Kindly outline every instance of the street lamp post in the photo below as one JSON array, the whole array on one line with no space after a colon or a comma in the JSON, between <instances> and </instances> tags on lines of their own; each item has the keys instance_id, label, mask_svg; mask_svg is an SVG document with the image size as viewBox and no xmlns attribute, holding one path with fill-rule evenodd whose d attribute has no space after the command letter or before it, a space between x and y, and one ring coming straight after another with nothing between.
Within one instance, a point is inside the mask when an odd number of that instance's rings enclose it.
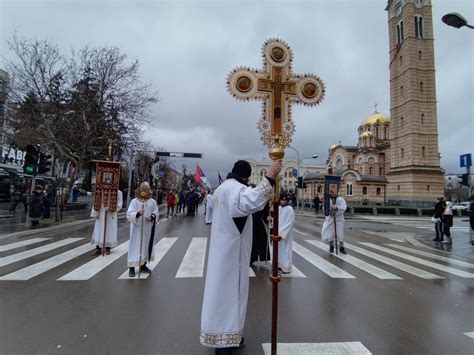
<instances>
[{"instance_id":1,"label":"street lamp post","mask_svg":"<svg viewBox=\"0 0 474 355\"><path fill-rule=\"evenodd\" d=\"M446 14L442 17L442 21L446 24L453 27L458 28L464 27L465 26L469 28L474 29L474 26L468 24L466 19L461 15L458 13L454 12Z\"/></svg>"}]
</instances>

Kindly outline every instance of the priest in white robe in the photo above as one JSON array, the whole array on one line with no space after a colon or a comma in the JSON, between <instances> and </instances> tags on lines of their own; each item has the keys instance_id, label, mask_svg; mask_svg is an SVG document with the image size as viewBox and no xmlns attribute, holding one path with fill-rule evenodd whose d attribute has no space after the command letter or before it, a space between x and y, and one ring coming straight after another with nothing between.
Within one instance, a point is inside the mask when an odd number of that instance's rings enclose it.
<instances>
[{"instance_id":1,"label":"priest in white robe","mask_svg":"<svg viewBox=\"0 0 474 355\"><path fill-rule=\"evenodd\" d=\"M205 208L205 220L206 224L210 224L212 223L213 213L212 202L213 204L213 191L211 190L210 189L207 195L206 194L205 203L206 201Z\"/></svg>"},{"instance_id":2,"label":"priest in white robe","mask_svg":"<svg viewBox=\"0 0 474 355\"><path fill-rule=\"evenodd\" d=\"M251 214L264 208L273 191L274 179L281 169L281 160L274 161L267 171L266 175L255 188L247 187L248 178L251 174L251 167L248 162L240 160L235 163L231 173L227 177L226 181L217 188L213 195L213 221L211 230L206 277L202 309L200 339L202 345L215 348L223 348L242 347L244 342L243 331L246 314L249 284L249 266L252 242L252 218Z\"/></svg>"},{"instance_id":3,"label":"priest in white robe","mask_svg":"<svg viewBox=\"0 0 474 355\"><path fill-rule=\"evenodd\" d=\"M131 202L127 211L127 219L130 223L130 238L127 262L130 277L135 277L135 267L140 267L140 272L147 273L151 273L151 270L145 265L154 260L154 248L150 244L152 230L154 231L153 225L158 219L158 207L156 201L151 198L151 190L148 182L142 182L135 192L135 197Z\"/></svg>"},{"instance_id":4,"label":"priest in white robe","mask_svg":"<svg viewBox=\"0 0 474 355\"><path fill-rule=\"evenodd\" d=\"M279 217L279 235L283 238L279 241L278 260L278 268L281 273L286 274L291 273L292 267L292 259L293 237L293 228L295 220L295 214L293 208L288 204L289 200L288 196L284 195L280 196ZM271 247L270 251L272 255L272 262L273 260L273 251Z\"/></svg>"},{"instance_id":5,"label":"priest in white robe","mask_svg":"<svg viewBox=\"0 0 474 355\"><path fill-rule=\"evenodd\" d=\"M323 242L329 243L329 252L332 253L334 252L334 240L337 232L337 240L339 244L339 250L342 254L346 254L346 251L344 247L344 221L345 223L344 214L347 208L346 201L342 197L335 195L330 196L329 209L329 215L326 216L323 225L321 234Z\"/></svg>"},{"instance_id":6,"label":"priest in white robe","mask_svg":"<svg viewBox=\"0 0 474 355\"><path fill-rule=\"evenodd\" d=\"M123 207L123 198L122 193L119 189L117 192L117 206L115 211L110 211L108 207L104 207L103 203L99 211L97 211L93 208L91 212L91 217L96 218L93 232L91 240L91 244L95 244L96 248L92 255L97 255L101 254L104 242L104 228L105 226L105 254L109 256L111 248L117 246L117 235L118 211ZM107 219L106 227L105 225L104 227L106 217Z\"/></svg>"}]
</instances>

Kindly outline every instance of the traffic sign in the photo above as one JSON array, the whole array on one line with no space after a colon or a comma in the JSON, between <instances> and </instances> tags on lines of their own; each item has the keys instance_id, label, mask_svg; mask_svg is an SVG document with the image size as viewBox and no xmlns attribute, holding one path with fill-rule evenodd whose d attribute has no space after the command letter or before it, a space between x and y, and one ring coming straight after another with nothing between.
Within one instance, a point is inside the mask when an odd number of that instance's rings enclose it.
<instances>
[{"instance_id":1,"label":"traffic sign","mask_svg":"<svg viewBox=\"0 0 474 355\"><path fill-rule=\"evenodd\" d=\"M180 158L202 158L204 154L200 153L192 153L172 152L167 152L159 151L155 153L157 157L162 156Z\"/></svg>"},{"instance_id":2,"label":"traffic sign","mask_svg":"<svg viewBox=\"0 0 474 355\"><path fill-rule=\"evenodd\" d=\"M469 153L467 154L460 155L460 167L468 167L472 166L472 163L471 154Z\"/></svg>"},{"instance_id":3,"label":"traffic sign","mask_svg":"<svg viewBox=\"0 0 474 355\"><path fill-rule=\"evenodd\" d=\"M299 174L298 173L297 169L293 168L292 172L292 176L295 177Z\"/></svg>"}]
</instances>

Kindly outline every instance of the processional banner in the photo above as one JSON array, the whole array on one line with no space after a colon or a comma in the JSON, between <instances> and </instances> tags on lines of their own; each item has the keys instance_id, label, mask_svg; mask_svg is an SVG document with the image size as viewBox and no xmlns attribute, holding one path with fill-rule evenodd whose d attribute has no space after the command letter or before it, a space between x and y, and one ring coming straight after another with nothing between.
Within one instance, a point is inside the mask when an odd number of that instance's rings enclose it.
<instances>
[{"instance_id":1,"label":"processional banner","mask_svg":"<svg viewBox=\"0 0 474 355\"><path fill-rule=\"evenodd\" d=\"M328 216L330 211L330 199L331 195L336 196L339 192L340 180L341 180L340 176L326 175L325 177L324 198L324 210L325 216Z\"/></svg>"},{"instance_id":2,"label":"processional banner","mask_svg":"<svg viewBox=\"0 0 474 355\"><path fill-rule=\"evenodd\" d=\"M120 163L111 161L97 161L96 168L96 183L94 197L94 209L99 212L101 206L108 207L110 212L116 211L117 207L117 196L119 187L120 175Z\"/></svg>"}]
</instances>

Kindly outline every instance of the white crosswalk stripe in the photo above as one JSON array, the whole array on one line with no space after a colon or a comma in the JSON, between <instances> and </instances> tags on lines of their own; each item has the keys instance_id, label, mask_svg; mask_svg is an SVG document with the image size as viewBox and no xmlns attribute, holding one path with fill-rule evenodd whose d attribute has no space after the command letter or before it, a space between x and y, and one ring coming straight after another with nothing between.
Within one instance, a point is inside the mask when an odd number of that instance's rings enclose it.
<instances>
[{"instance_id":1,"label":"white crosswalk stripe","mask_svg":"<svg viewBox=\"0 0 474 355\"><path fill-rule=\"evenodd\" d=\"M43 273L48 271L77 257L94 249L95 249L95 246L90 244L83 245L40 262L34 264L14 272L0 277L0 281L10 280L23 281L28 280Z\"/></svg>"},{"instance_id":2,"label":"white crosswalk stripe","mask_svg":"<svg viewBox=\"0 0 474 355\"><path fill-rule=\"evenodd\" d=\"M425 256L434 259L438 260L445 261L451 264L460 266L468 268L474 269L474 264L446 257L431 253L425 252L418 250L410 248L395 244L387 244L390 246L395 248L413 253L419 255Z\"/></svg>"},{"instance_id":3,"label":"white crosswalk stripe","mask_svg":"<svg viewBox=\"0 0 474 355\"><path fill-rule=\"evenodd\" d=\"M331 343L277 343L277 351L279 355L310 355L319 354L342 355L368 355L373 354L360 342L335 342ZM263 343L262 347L265 355L271 354L271 343Z\"/></svg>"},{"instance_id":4,"label":"white crosswalk stripe","mask_svg":"<svg viewBox=\"0 0 474 355\"><path fill-rule=\"evenodd\" d=\"M371 247L375 249L407 260L415 262L422 265L449 273L458 276L465 278L474 278L474 274L460 270L447 266L439 264L416 257L409 255L396 251L394 251L385 247L379 246L372 243L364 242L360 242L360 244Z\"/></svg>"},{"instance_id":5,"label":"white crosswalk stripe","mask_svg":"<svg viewBox=\"0 0 474 355\"><path fill-rule=\"evenodd\" d=\"M416 276L425 279L443 279L444 277L426 271L400 262L386 257L381 255L345 242L345 247L353 250L365 256L376 260L380 262L401 270L405 272Z\"/></svg>"},{"instance_id":6,"label":"white crosswalk stripe","mask_svg":"<svg viewBox=\"0 0 474 355\"><path fill-rule=\"evenodd\" d=\"M79 281L88 280L111 264L119 258L128 252L129 241L127 241L112 249L110 255L102 256L98 256L94 259L69 273L58 279L58 281Z\"/></svg>"},{"instance_id":7,"label":"white crosswalk stripe","mask_svg":"<svg viewBox=\"0 0 474 355\"><path fill-rule=\"evenodd\" d=\"M0 246L0 252L11 250L25 246L26 246L38 243L52 239L50 238L34 238L27 240L13 243L5 245Z\"/></svg>"},{"instance_id":8,"label":"white crosswalk stripe","mask_svg":"<svg viewBox=\"0 0 474 355\"><path fill-rule=\"evenodd\" d=\"M184 257L176 275L176 278L184 278L201 277L203 276L205 261L205 257L207 242L207 238L197 237L193 238Z\"/></svg>"},{"instance_id":9,"label":"white crosswalk stripe","mask_svg":"<svg viewBox=\"0 0 474 355\"><path fill-rule=\"evenodd\" d=\"M399 280L403 279L398 276L381 269L362 260L354 257L350 255L345 255L339 252L339 255L332 255L346 262L353 265L370 274L380 279L387 279ZM321 242L314 240L307 240L307 242L327 252L327 245Z\"/></svg>"},{"instance_id":10,"label":"white crosswalk stripe","mask_svg":"<svg viewBox=\"0 0 474 355\"><path fill-rule=\"evenodd\" d=\"M299 255L328 275L333 278L345 278L354 279L354 276L339 268L324 259L313 253L304 247L294 241L293 246L293 250Z\"/></svg>"},{"instance_id":11,"label":"white crosswalk stripe","mask_svg":"<svg viewBox=\"0 0 474 355\"><path fill-rule=\"evenodd\" d=\"M155 250L155 260L147 265L149 269L153 271L160 261L173 245L176 242L177 238L163 238L154 246ZM127 269L118 279L138 279L138 271L135 278L131 278ZM140 273L140 279L144 279L148 278L149 274L147 273Z\"/></svg>"},{"instance_id":12,"label":"white crosswalk stripe","mask_svg":"<svg viewBox=\"0 0 474 355\"><path fill-rule=\"evenodd\" d=\"M49 244L36 248L32 249L19 253L0 258L0 267L4 266L39 255L70 244L71 244L76 242L84 238L69 238Z\"/></svg>"}]
</instances>

